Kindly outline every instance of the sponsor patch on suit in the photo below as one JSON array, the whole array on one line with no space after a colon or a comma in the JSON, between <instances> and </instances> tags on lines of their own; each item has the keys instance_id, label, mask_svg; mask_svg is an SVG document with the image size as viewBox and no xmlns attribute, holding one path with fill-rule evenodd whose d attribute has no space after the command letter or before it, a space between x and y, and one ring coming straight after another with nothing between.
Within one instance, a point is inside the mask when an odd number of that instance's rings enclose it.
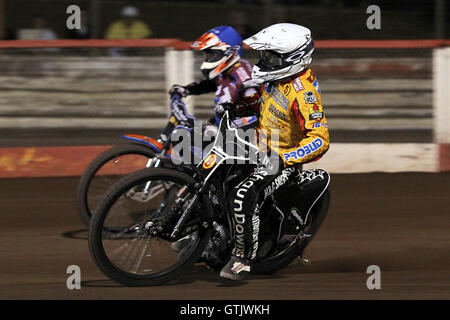
<instances>
[{"instance_id":1,"label":"sponsor patch on suit","mask_svg":"<svg viewBox=\"0 0 450 320\"><path fill-rule=\"evenodd\" d=\"M310 91L306 91L305 93L304 91L304 99L307 105L308 104L315 104L313 103L318 102L318 100L314 93L315 92Z\"/></svg>"},{"instance_id":2,"label":"sponsor patch on suit","mask_svg":"<svg viewBox=\"0 0 450 320\"><path fill-rule=\"evenodd\" d=\"M292 84L294 88L294 89L297 93L304 89L303 85L302 84L300 79L298 78L296 78L292 83Z\"/></svg>"}]
</instances>

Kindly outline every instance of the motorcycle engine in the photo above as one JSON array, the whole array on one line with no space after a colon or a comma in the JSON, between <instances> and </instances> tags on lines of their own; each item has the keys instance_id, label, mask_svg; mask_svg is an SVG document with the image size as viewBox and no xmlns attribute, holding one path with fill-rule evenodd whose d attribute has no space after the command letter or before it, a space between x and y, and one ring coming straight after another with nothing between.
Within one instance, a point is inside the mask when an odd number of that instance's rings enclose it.
<instances>
[{"instance_id":1,"label":"motorcycle engine","mask_svg":"<svg viewBox=\"0 0 450 320\"><path fill-rule=\"evenodd\" d=\"M213 224L213 231L205 250L202 254L202 260L210 267L214 269L219 269L223 267L227 262L229 258L229 250L227 250L228 245L228 241L230 237L228 229L214 221Z\"/></svg>"}]
</instances>

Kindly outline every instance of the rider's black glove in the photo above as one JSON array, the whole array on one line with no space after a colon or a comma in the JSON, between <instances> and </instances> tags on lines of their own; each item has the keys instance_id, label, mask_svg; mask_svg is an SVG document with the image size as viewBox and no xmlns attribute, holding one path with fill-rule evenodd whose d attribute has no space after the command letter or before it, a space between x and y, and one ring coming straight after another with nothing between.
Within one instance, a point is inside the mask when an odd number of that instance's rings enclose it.
<instances>
[{"instance_id":1,"label":"rider's black glove","mask_svg":"<svg viewBox=\"0 0 450 320\"><path fill-rule=\"evenodd\" d=\"M194 116L190 115L187 109L185 104L183 102L180 95L177 93L175 93L171 95L170 107L170 113L176 120L178 125L179 124L190 128L194 127L194 123L196 119Z\"/></svg>"},{"instance_id":2,"label":"rider's black glove","mask_svg":"<svg viewBox=\"0 0 450 320\"><path fill-rule=\"evenodd\" d=\"M258 164L258 166L261 166L268 169L270 174L276 174L276 173L281 171L284 167L285 166L283 160L280 155L276 152L272 150L266 150L265 152L261 151L257 154L258 158L257 160Z\"/></svg>"},{"instance_id":3,"label":"rider's black glove","mask_svg":"<svg viewBox=\"0 0 450 320\"><path fill-rule=\"evenodd\" d=\"M170 88L169 93L170 95L177 94L182 95L180 96L185 97L189 95L190 94L189 90L185 87L180 85L175 84Z\"/></svg>"},{"instance_id":4,"label":"rider's black glove","mask_svg":"<svg viewBox=\"0 0 450 320\"><path fill-rule=\"evenodd\" d=\"M215 113L217 117L222 118L226 111L228 111L231 119L235 117L235 108L234 104L230 103L223 103L215 107Z\"/></svg>"}]
</instances>

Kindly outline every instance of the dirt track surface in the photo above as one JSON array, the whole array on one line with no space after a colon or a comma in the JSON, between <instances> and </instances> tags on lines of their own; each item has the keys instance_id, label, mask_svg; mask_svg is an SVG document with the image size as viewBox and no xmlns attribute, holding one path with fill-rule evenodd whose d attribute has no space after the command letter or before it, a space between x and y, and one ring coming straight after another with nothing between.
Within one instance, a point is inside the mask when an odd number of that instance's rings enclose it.
<instances>
[{"instance_id":1,"label":"dirt track surface","mask_svg":"<svg viewBox=\"0 0 450 320\"><path fill-rule=\"evenodd\" d=\"M73 203L77 178L33 179L0 179L0 299L450 299L450 173L432 174L407 173L402 174L372 174L332 175L331 193L332 201L329 213L322 228L307 250L313 264L307 266L297 263L272 276L252 276L240 283L224 281L214 272L201 265L197 265L188 273L164 287L125 288L107 279L97 268L91 259L88 248L86 228L78 217ZM67 277L66 270L69 265L77 265L81 267L82 290L68 290L66 286ZM368 290L366 286L367 277L366 270L369 265L378 265L381 269L381 290Z\"/></svg>"}]
</instances>

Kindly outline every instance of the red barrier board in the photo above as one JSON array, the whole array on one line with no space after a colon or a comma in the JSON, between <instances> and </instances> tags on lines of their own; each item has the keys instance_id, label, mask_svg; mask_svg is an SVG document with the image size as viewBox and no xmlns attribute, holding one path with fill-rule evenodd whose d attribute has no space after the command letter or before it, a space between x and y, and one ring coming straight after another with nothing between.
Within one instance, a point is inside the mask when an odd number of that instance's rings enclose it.
<instances>
[{"instance_id":1,"label":"red barrier board","mask_svg":"<svg viewBox=\"0 0 450 320\"><path fill-rule=\"evenodd\" d=\"M6 178L43 177L72 176L79 176L90 162L99 154L111 146L73 146L69 147L36 147L14 148L0 148L0 178Z\"/></svg>"},{"instance_id":2,"label":"red barrier board","mask_svg":"<svg viewBox=\"0 0 450 320\"><path fill-rule=\"evenodd\" d=\"M439 171L450 171L450 144L440 144L439 147Z\"/></svg>"},{"instance_id":3,"label":"red barrier board","mask_svg":"<svg viewBox=\"0 0 450 320\"><path fill-rule=\"evenodd\" d=\"M171 47L175 49L184 50L190 49L191 41L183 41L178 39L168 38L152 39L93 39L71 40L67 39L53 40L4 40L0 41L0 48L48 48L46 47L61 48L90 47L106 48L111 47L137 47L158 48ZM398 40L315 40L315 47L318 48L383 48L435 48L445 46L450 46L450 39L426 39L406 40L400 39ZM249 48L247 45L244 45L245 50Z\"/></svg>"}]
</instances>

